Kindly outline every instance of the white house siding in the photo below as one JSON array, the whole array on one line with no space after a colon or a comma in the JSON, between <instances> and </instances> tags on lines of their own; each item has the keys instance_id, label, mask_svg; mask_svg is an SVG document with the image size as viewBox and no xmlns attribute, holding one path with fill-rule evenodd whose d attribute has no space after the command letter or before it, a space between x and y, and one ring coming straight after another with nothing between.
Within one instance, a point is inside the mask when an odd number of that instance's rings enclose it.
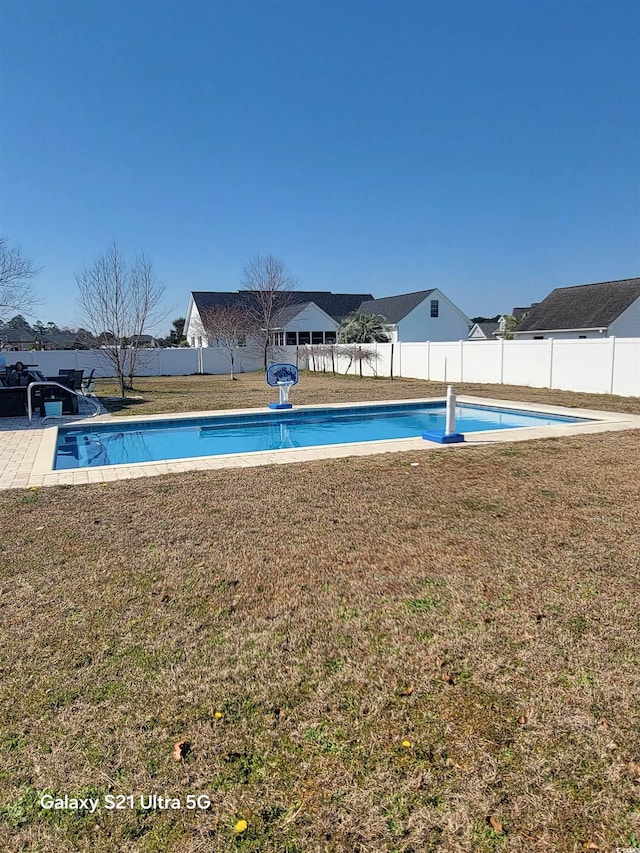
<instances>
[{"instance_id":1,"label":"white house siding","mask_svg":"<svg viewBox=\"0 0 640 853\"><path fill-rule=\"evenodd\" d=\"M609 326L609 335L612 336L628 338L636 337L640 338L640 298L633 303Z\"/></svg>"},{"instance_id":2,"label":"white house siding","mask_svg":"<svg viewBox=\"0 0 640 853\"><path fill-rule=\"evenodd\" d=\"M187 307L187 315L184 326L184 331L183 333L190 345L193 339L197 341L197 336L202 334L202 327L200 321L200 315L192 294L189 297L189 304Z\"/></svg>"},{"instance_id":3,"label":"white house siding","mask_svg":"<svg viewBox=\"0 0 640 853\"><path fill-rule=\"evenodd\" d=\"M192 295L190 295L184 331L185 338L191 346L198 346L200 339L203 346L207 346L206 337L203 333L200 315Z\"/></svg>"},{"instance_id":4,"label":"white house siding","mask_svg":"<svg viewBox=\"0 0 640 853\"><path fill-rule=\"evenodd\" d=\"M471 332L469 333L468 338L470 340L481 340L483 341L488 339L481 329L477 328L473 328Z\"/></svg>"},{"instance_id":5,"label":"white house siding","mask_svg":"<svg viewBox=\"0 0 640 853\"><path fill-rule=\"evenodd\" d=\"M401 342L434 341L455 341L467 339L471 322L458 308L436 288L427 297L398 323L398 338ZM438 300L439 316L435 318L431 317L431 300Z\"/></svg>"},{"instance_id":6,"label":"white house siding","mask_svg":"<svg viewBox=\"0 0 640 853\"><path fill-rule=\"evenodd\" d=\"M336 332L339 324L313 303L309 303L284 326L284 331L297 333L304 332L320 332L324 334L328 332ZM207 347L212 346L203 331L198 310L191 296L185 330L185 336L190 346L200 346Z\"/></svg>"},{"instance_id":7,"label":"white house siding","mask_svg":"<svg viewBox=\"0 0 640 853\"><path fill-rule=\"evenodd\" d=\"M285 332L307 332L311 333L316 332L334 332L335 334L339 324L323 311L314 303L309 303L284 326Z\"/></svg>"}]
</instances>

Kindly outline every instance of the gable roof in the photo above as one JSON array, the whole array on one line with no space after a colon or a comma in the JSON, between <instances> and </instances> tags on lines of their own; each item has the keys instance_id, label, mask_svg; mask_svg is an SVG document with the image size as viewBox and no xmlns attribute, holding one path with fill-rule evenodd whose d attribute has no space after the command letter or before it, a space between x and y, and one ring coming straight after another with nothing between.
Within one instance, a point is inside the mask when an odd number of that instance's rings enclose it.
<instances>
[{"instance_id":1,"label":"gable roof","mask_svg":"<svg viewBox=\"0 0 640 853\"><path fill-rule=\"evenodd\" d=\"M0 336L2 340L8 343L31 343L35 341L36 333L30 329L20 329L16 330L12 329L4 329L0 331Z\"/></svg>"},{"instance_id":2,"label":"gable roof","mask_svg":"<svg viewBox=\"0 0 640 853\"><path fill-rule=\"evenodd\" d=\"M469 333L469 338L477 327L483 334L485 338L490 339L495 338L495 333L499 328L499 322L493 321L485 321L481 322L478 322L474 324Z\"/></svg>"},{"instance_id":3,"label":"gable roof","mask_svg":"<svg viewBox=\"0 0 640 853\"><path fill-rule=\"evenodd\" d=\"M371 294L339 293L335 294L328 291L293 291L285 291L287 298L287 308L296 305L302 306L312 302L332 318L339 322L346 316L355 311L363 301L372 299ZM232 306L246 309L250 307L255 297L252 292L240 290L236 292L227 292L205 291L192 292L194 302L199 312L210 310L215 308Z\"/></svg>"},{"instance_id":4,"label":"gable roof","mask_svg":"<svg viewBox=\"0 0 640 853\"><path fill-rule=\"evenodd\" d=\"M358 312L370 314L380 314L386 319L387 323L396 324L406 316L429 295L436 289L430 289L428 290L377 299L369 299L361 303L358 308Z\"/></svg>"},{"instance_id":5,"label":"gable roof","mask_svg":"<svg viewBox=\"0 0 640 853\"><path fill-rule=\"evenodd\" d=\"M640 297L640 278L630 279L559 288L555 289L541 302L533 307L529 313L522 319L516 328L515 333L537 331L571 330L601 328L607 328L631 305Z\"/></svg>"},{"instance_id":6,"label":"gable roof","mask_svg":"<svg viewBox=\"0 0 640 853\"><path fill-rule=\"evenodd\" d=\"M278 324L283 327L285 326L306 308L306 307L312 303L301 303L289 305L286 306L278 312L277 317Z\"/></svg>"},{"instance_id":7,"label":"gable roof","mask_svg":"<svg viewBox=\"0 0 640 853\"><path fill-rule=\"evenodd\" d=\"M537 302L533 302L530 306L524 307L514 307L511 313L511 315L519 321L527 314L536 306L541 304Z\"/></svg>"}]
</instances>

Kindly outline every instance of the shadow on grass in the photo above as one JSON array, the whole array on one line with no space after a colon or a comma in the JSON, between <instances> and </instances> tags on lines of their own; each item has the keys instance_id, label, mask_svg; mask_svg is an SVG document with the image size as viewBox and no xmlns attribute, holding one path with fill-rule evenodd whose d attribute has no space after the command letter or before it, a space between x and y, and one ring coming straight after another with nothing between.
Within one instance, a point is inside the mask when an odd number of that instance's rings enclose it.
<instances>
[{"instance_id":1,"label":"shadow on grass","mask_svg":"<svg viewBox=\"0 0 640 853\"><path fill-rule=\"evenodd\" d=\"M149 402L149 399L144 397L101 397L100 401L105 408L110 413L120 413L135 409L136 406Z\"/></svg>"}]
</instances>

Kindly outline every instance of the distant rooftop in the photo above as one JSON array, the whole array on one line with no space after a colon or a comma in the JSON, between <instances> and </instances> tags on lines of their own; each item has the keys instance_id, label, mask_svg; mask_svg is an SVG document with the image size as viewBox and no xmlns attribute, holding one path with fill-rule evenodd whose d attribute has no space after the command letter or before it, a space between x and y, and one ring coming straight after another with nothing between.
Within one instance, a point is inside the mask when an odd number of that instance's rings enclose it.
<instances>
[{"instance_id":1,"label":"distant rooftop","mask_svg":"<svg viewBox=\"0 0 640 853\"><path fill-rule=\"evenodd\" d=\"M381 314L389 324L397 324L435 290L433 288L428 290L377 299L370 298L358 307L358 311L369 314Z\"/></svg>"},{"instance_id":2,"label":"distant rooftop","mask_svg":"<svg viewBox=\"0 0 640 853\"><path fill-rule=\"evenodd\" d=\"M364 293L333 293L329 291L305 291L291 290L286 292L287 311L291 306L300 305L312 302L337 322L357 310L364 300L371 300L373 295ZM230 306L248 308L255 298L252 292L240 290L233 292L201 291L192 293L196 305L199 311L210 310L214 308Z\"/></svg>"},{"instance_id":3,"label":"distant rooftop","mask_svg":"<svg viewBox=\"0 0 640 853\"><path fill-rule=\"evenodd\" d=\"M525 332L578 329L607 328L632 304L640 297L640 278L628 279L559 288L555 289L541 302L533 306L531 310L518 324L516 332Z\"/></svg>"}]
</instances>

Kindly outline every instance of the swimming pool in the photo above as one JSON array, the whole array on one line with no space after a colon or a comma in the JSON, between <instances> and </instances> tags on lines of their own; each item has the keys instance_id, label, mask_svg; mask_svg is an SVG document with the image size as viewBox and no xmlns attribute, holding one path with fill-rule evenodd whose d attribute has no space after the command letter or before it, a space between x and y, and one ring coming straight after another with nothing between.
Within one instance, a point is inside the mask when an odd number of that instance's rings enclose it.
<instances>
[{"instance_id":1,"label":"swimming pool","mask_svg":"<svg viewBox=\"0 0 640 853\"><path fill-rule=\"evenodd\" d=\"M443 431L445 426L445 402L422 402L379 404L324 408L314 407L289 411L274 411L190 418L157 419L131 422L113 422L59 427L54 468L58 470L162 461L262 451L411 438L419 438L423 432ZM585 418L563 416L476 404L458 404L456 408L456 431L463 433L588 422Z\"/></svg>"}]
</instances>

